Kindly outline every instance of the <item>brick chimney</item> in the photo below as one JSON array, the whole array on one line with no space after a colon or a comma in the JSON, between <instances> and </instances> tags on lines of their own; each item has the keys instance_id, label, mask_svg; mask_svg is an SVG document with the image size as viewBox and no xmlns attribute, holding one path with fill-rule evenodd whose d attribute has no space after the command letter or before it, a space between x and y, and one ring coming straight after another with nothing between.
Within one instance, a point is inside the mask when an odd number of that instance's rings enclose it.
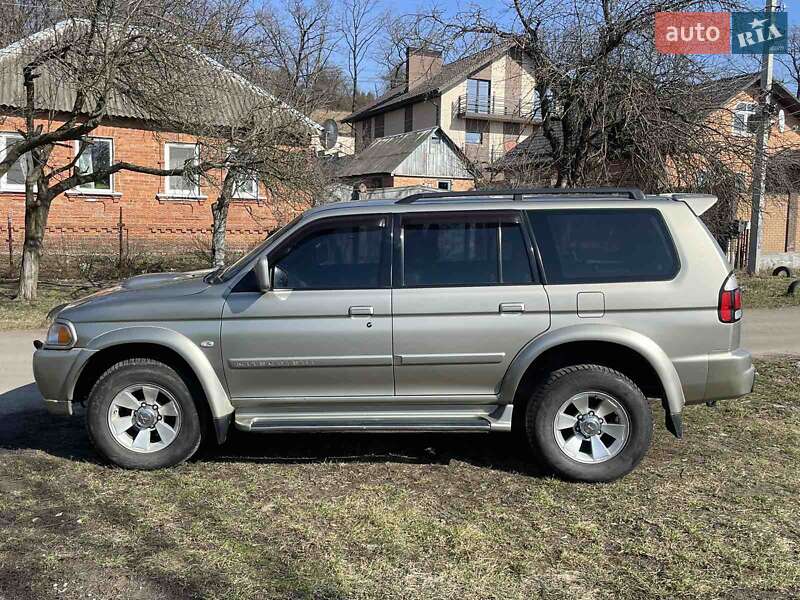
<instances>
[{"instance_id":1,"label":"brick chimney","mask_svg":"<svg viewBox=\"0 0 800 600\"><path fill-rule=\"evenodd\" d=\"M417 48L407 48L406 53L406 77L409 90L415 87L421 82L439 73L442 67L442 52L435 51Z\"/></svg>"}]
</instances>

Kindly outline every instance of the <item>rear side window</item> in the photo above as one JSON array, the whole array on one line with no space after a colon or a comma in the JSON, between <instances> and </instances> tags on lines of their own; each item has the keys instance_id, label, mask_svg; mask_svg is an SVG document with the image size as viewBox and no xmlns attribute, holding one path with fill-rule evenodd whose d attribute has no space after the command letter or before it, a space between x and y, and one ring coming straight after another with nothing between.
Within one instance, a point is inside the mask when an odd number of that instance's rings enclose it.
<instances>
[{"instance_id":1,"label":"rear side window","mask_svg":"<svg viewBox=\"0 0 800 600\"><path fill-rule=\"evenodd\" d=\"M676 250L662 217L658 211L647 209L571 209L567 210L533 210L528 212L541 255L547 282L553 284L619 282L668 280L673 278L680 268Z\"/></svg>"},{"instance_id":2,"label":"rear side window","mask_svg":"<svg viewBox=\"0 0 800 600\"><path fill-rule=\"evenodd\" d=\"M486 215L435 215L403 217L403 286L408 287L509 285L531 283L533 279L525 239L519 222L511 217L501 217Z\"/></svg>"}]
</instances>

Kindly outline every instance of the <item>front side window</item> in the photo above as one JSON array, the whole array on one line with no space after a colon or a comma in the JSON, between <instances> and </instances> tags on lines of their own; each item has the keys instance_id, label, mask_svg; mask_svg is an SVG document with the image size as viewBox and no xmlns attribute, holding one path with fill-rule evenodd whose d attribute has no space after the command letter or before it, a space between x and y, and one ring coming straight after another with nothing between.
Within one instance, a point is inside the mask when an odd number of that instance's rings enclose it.
<instances>
[{"instance_id":1,"label":"front side window","mask_svg":"<svg viewBox=\"0 0 800 600\"><path fill-rule=\"evenodd\" d=\"M680 266L676 250L659 211L648 209L572 209L568 210L533 210L528 212L536 240L540 252L548 284L597 283L670 280L677 274Z\"/></svg>"},{"instance_id":2,"label":"front side window","mask_svg":"<svg viewBox=\"0 0 800 600\"><path fill-rule=\"evenodd\" d=\"M80 174L93 174L101 170L109 168L113 161L113 143L111 139L105 138L89 138L83 141L79 141L76 145L78 156L76 168ZM102 191L113 191L112 176L108 174L95 180L78 186L79 190Z\"/></svg>"},{"instance_id":3,"label":"front side window","mask_svg":"<svg viewBox=\"0 0 800 600\"><path fill-rule=\"evenodd\" d=\"M407 216L403 221L403 255L402 284L407 287L475 286L521 284L532 283L532 273L523 234L520 225L509 218L486 215L470 215L446 216Z\"/></svg>"},{"instance_id":4,"label":"front side window","mask_svg":"<svg viewBox=\"0 0 800 600\"><path fill-rule=\"evenodd\" d=\"M165 163L167 169L178 169L188 165L193 165L197 164L199 155L199 149L196 144L174 143L168 143L165 147ZM175 176L168 176L166 179L166 190L168 195L188 197L199 196L199 182L196 177L190 174L186 174Z\"/></svg>"},{"instance_id":5,"label":"front side window","mask_svg":"<svg viewBox=\"0 0 800 600\"><path fill-rule=\"evenodd\" d=\"M273 263L273 285L275 289L312 290L357 289L388 288L389 284L390 247L386 217L371 217L366 219L335 219L319 224L311 224L311 229L277 251Z\"/></svg>"},{"instance_id":6,"label":"front side window","mask_svg":"<svg viewBox=\"0 0 800 600\"><path fill-rule=\"evenodd\" d=\"M28 155L26 154L16 161L2 178L0 178L0 189L7 191L24 191ZM13 134L0 134L0 159L5 157L6 148L12 146L22 139L21 135Z\"/></svg>"}]
</instances>

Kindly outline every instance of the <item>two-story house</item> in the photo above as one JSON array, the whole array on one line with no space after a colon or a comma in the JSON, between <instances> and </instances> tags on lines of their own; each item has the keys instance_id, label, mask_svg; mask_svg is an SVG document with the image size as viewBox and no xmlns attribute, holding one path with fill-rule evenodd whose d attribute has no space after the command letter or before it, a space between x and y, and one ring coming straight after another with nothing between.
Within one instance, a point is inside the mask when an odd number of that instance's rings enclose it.
<instances>
[{"instance_id":1,"label":"two-story house","mask_svg":"<svg viewBox=\"0 0 800 600\"><path fill-rule=\"evenodd\" d=\"M353 125L356 137L356 152L363 150L375 139L414 131L439 127L467 157L480 165L491 163L531 134L535 126L539 107L529 58L514 40L510 39L445 65L440 52L408 48L407 53L405 82L391 89L370 104L343 119Z\"/></svg>"}]
</instances>

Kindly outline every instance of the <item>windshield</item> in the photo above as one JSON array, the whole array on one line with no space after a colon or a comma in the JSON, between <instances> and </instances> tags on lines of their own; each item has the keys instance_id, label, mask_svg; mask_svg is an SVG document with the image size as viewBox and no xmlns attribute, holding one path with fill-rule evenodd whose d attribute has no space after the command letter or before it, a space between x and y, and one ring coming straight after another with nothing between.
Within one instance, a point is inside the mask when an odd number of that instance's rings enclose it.
<instances>
[{"instance_id":1,"label":"windshield","mask_svg":"<svg viewBox=\"0 0 800 600\"><path fill-rule=\"evenodd\" d=\"M260 243L229 266L216 270L205 277L208 283L215 284L227 281L239 273L245 265L261 252L272 240L279 236L292 227L301 220L302 214L270 234Z\"/></svg>"}]
</instances>

